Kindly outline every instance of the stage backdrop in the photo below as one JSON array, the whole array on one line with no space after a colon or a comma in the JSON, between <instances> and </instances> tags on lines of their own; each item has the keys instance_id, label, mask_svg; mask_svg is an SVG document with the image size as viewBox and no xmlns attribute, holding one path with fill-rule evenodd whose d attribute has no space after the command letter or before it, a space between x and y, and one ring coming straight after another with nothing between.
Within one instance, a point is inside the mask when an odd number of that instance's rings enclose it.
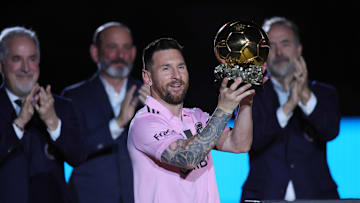
<instances>
[{"instance_id":1,"label":"stage backdrop","mask_svg":"<svg viewBox=\"0 0 360 203\"><path fill-rule=\"evenodd\" d=\"M341 119L340 133L338 137L328 143L328 163L333 177L338 185L339 194L342 199L356 198L360 198L360 121L360 117L345 117ZM241 189L242 185L246 178L249 170L248 163L248 154L238 154L226 153L213 150L214 165L217 179L221 203L237 203L240 201ZM65 164L65 168L66 182L69 179L72 169L68 164ZM234 125L230 121L229 126Z\"/></svg>"}]
</instances>

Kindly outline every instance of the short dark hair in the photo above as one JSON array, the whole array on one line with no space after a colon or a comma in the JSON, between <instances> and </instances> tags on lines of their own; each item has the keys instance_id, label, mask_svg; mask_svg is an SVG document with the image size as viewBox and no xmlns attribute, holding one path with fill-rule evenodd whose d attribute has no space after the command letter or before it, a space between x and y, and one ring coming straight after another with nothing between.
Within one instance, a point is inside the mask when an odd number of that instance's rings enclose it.
<instances>
[{"instance_id":1,"label":"short dark hair","mask_svg":"<svg viewBox=\"0 0 360 203\"><path fill-rule=\"evenodd\" d=\"M283 25L288 27L293 31L297 45L301 43L300 40L299 28L298 27L295 23L288 19L284 17L275 16L265 20L262 27L265 32L269 32L269 30L273 27L271 26L278 25Z\"/></svg>"},{"instance_id":2,"label":"short dark hair","mask_svg":"<svg viewBox=\"0 0 360 203\"><path fill-rule=\"evenodd\" d=\"M142 58L143 64L143 68L149 70L153 64L152 58L154 53L157 51L172 49L175 49L179 51L183 56L183 46L180 45L175 39L171 38L160 38L156 40L147 45L145 49L144 47Z\"/></svg>"},{"instance_id":3,"label":"short dark hair","mask_svg":"<svg viewBox=\"0 0 360 203\"><path fill-rule=\"evenodd\" d=\"M101 46L101 42L100 37L101 32L108 28L113 27L122 27L129 31L130 35L131 33L131 29L130 31L129 27L122 23L114 21L110 21L98 27L95 31L93 35L92 43L97 47L99 48Z\"/></svg>"}]
</instances>

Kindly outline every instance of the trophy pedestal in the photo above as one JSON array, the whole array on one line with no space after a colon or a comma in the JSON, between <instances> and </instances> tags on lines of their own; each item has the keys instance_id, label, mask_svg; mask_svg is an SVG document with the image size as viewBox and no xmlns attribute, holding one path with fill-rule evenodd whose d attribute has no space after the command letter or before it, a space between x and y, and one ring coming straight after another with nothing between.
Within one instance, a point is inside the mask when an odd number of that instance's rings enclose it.
<instances>
[{"instance_id":1,"label":"trophy pedestal","mask_svg":"<svg viewBox=\"0 0 360 203\"><path fill-rule=\"evenodd\" d=\"M262 91L263 89L263 81L264 75L262 66L250 65L246 67L242 67L238 65L236 65L232 67L230 67L226 64L221 64L216 67L214 71L215 77L215 82L217 82L221 83L221 80L226 77L230 79L227 85L227 87L231 87L230 86L234 81L237 77L242 77L243 81L238 87L238 88L244 85L249 83L253 86L249 89L254 89L257 91Z\"/></svg>"}]
</instances>

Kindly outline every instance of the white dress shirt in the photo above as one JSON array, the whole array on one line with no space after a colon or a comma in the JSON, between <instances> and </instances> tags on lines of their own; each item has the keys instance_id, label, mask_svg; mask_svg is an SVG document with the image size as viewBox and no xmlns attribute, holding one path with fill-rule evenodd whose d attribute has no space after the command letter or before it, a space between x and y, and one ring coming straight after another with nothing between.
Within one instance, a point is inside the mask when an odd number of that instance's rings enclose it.
<instances>
[{"instance_id":1,"label":"white dress shirt","mask_svg":"<svg viewBox=\"0 0 360 203\"><path fill-rule=\"evenodd\" d=\"M280 106L277 110L276 113L277 119L279 123L279 125L283 128L285 128L293 114L293 112L292 112L288 115L286 115L283 111L283 106L286 102L288 99L290 93L289 89L288 91L283 90L282 85L277 81L273 78L271 78L271 82L273 83L274 89L277 94L279 100ZM306 115L310 115L313 111L314 110L317 103L317 99L315 95L311 91L311 95L306 105L302 104L300 100L298 104L298 105L305 114ZM288 201L294 201L296 198L296 196L292 180L290 180L287 187L284 199Z\"/></svg>"},{"instance_id":2,"label":"white dress shirt","mask_svg":"<svg viewBox=\"0 0 360 203\"><path fill-rule=\"evenodd\" d=\"M100 75L100 78L105 88L105 91L107 94L113 110L115 117L119 115L121 108L122 103L124 99L125 99L128 79L125 79L124 83L121 88L120 92L116 92L114 88ZM114 118L109 121L109 127L111 135L114 140L118 138L124 130L124 128L118 126L118 125L115 120L115 118Z\"/></svg>"},{"instance_id":3,"label":"white dress shirt","mask_svg":"<svg viewBox=\"0 0 360 203\"><path fill-rule=\"evenodd\" d=\"M17 115L19 115L21 108L21 107L16 104L15 101L19 99L22 100L17 96L15 95L10 91L6 88L5 87L6 92ZM52 140L55 141L60 137L61 127L61 121L59 118L59 122L57 128L54 130L47 129ZM23 139L22 138L24 134L24 131L19 128L13 123L13 127L16 134L19 139Z\"/></svg>"}]
</instances>

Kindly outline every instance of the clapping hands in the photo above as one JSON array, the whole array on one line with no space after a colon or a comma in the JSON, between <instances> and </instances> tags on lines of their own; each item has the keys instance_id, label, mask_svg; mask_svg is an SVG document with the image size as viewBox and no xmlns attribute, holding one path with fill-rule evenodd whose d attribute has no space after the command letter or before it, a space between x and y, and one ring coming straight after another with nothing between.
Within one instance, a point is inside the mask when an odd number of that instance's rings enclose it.
<instances>
[{"instance_id":1,"label":"clapping hands","mask_svg":"<svg viewBox=\"0 0 360 203\"><path fill-rule=\"evenodd\" d=\"M15 122L20 128L24 129L25 125L30 121L35 111L38 112L40 119L45 123L49 130L55 130L58 125L59 119L56 114L54 106L54 99L51 92L51 86L47 85L46 89L42 87L37 83L36 83L29 94L25 98L22 103L22 107L18 117Z\"/></svg>"}]
</instances>

